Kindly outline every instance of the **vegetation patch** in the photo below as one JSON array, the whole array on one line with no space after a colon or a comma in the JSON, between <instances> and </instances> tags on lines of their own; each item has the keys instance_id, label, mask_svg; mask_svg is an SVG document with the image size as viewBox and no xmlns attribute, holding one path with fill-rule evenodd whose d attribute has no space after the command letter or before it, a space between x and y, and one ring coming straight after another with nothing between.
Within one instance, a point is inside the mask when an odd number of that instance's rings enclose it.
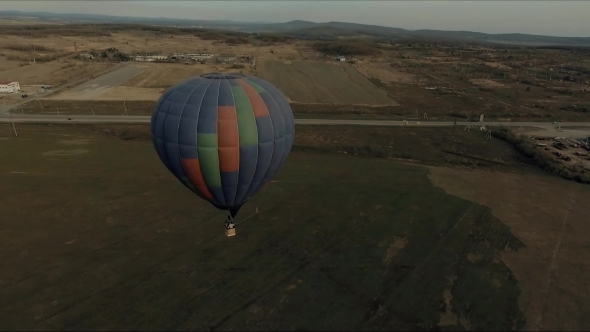
<instances>
[{"instance_id":1,"label":"vegetation patch","mask_svg":"<svg viewBox=\"0 0 590 332\"><path fill-rule=\"evenodd\" d=\"M195 330L436 330L446 304L444 295L451 277L456 277L451 291L453 312L462 317L447 329L509 330L522 328L524 319L517 302L520 286L504 262L494 260L508 250L521 250L523 244L485 207L451 195L430 183L427 168L381 159L295 151L267 188L247 204L238 216L237 237L229 239L223 233L224 214L204 202L180 184L157 159L151 140L123 140L85 130L78 126L20 125L19 138L0 141L0 149L8 152L0 165L2 201L0 205L5 217L0 238L3 263L0 275L4 287L0 303L0 310L5 314L0 326L4 330L122 329ZM60 157L43 157L42 152L63 149L62 139L72 137L89 139L87 153ZM483 257L475 263L468 260L473 254ZM11 126L0 125L1 137Z\"/></svg>"},{"instance_id":2,"label":"vegetation patch","mask_svg":"<svg viewBox=\"0 0 590 332\"><path fill-rule=\"evenodd\" d=\"M358 56L379 55L381 52L374 43L369 42L362 40L349 40L343 41L337 40L339 41L329 41L317 42L312 45L318 51L328 55L347 55L351 56L356 55Z\"/></svg>"}]
</instances>

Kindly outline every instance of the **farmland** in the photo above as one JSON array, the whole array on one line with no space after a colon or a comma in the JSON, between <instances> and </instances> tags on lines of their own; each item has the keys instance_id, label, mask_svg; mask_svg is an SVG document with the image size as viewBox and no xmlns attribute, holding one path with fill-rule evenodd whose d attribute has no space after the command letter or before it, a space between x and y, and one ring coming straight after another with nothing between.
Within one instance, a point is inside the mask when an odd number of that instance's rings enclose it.
<instances>
[{"instance_id":1,"label":"farmland","mask_svg":"<svg viewBox=\"0 0 590 332\"><path fill-rule=\"evenodd\" d=\"M583 277L589 254L585 238L590 210L582 202L590 198L588 187L550 177L531 168L500 141L493 141L487 151L505 164L489 162L464 168L445 168L456 162L432 157L428 167L381 158L327 153L320 136L351 136L353 128L340 128L346 134L324 133L325 128L298 130L295 150L275 180L244 209L236 238L223 236L223 213L199 201L164 169L152 149L148 126L74 126L18 125L19 137L12 137L10 125L0 127L0 148L10 153L0 155L3 199L0 205L5 217L0 248L5 265L0 271L1 329L338 329L588 329L588 289ZM427 138L414 143L414 163L432 154L433 142ZM341 146L364 146L379 137L384 141L401 139L394 137L357 135L356 142L343 142ZM454 148L467 156L480 149L473 139ZM415 132L425 138L446 135L440 132ZM510 204L511 197L519 197L519 205ZM476 134L463 132L461 138Z\"/></svg>"},{"instance_id":2,"label":"farmland","mask_svg":"<svg viewBox=\"0 0 590 332\"><path fill-rule=\"evenodd\" d=\"M68 80L80 78L84 75L90 76L108 68L110 64L88 63L73 61L69 62L54 62L46 64L30 65L23 67L14 68L3 71L1 75L15 81L25 82L30 85L38 85L42 84L55 85L65 84Z\"/></svg>"},{"instance_id":3,"label":"farmland","mask_svg":"<svg viewBox=\"0 0 590 332\"><path fill-rule=\"evenodd\" d=\"M258 68L259 76L277 85L293 102L304 103L337 104L395 105L396 103L388 97L386 93L371 82L350 65L338 65L320 62L312 62L294 61L290 62L272 61L264 61Z\"/></svg>"}]
</instances>

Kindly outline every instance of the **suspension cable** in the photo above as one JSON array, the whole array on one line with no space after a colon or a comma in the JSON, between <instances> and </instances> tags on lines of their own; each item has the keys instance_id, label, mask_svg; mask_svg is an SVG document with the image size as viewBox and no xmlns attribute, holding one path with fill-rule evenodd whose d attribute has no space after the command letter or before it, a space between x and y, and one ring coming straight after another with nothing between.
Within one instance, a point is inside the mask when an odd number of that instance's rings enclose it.
<instances>
[{"instance_id":1,"label":"suspension cable","mask_svg":"<svg viewBox=\"0 0 590 332\"><path fill-rule=\"evenodd\" d=\"M240 221L235 223L235 225L241 224L249 219L255 214L259 212L259 209L258 209L262 202L269 184L270 182L270 181L266 183L257 205L256 206L254 210L244 219Z\"/></svg>"}]
</instances>

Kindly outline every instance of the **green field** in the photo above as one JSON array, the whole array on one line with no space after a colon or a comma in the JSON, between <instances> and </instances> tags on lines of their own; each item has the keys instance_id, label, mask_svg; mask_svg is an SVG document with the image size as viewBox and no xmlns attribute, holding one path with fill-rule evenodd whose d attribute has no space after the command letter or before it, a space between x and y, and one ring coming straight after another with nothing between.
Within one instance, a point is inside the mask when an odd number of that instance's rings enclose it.
<instances>
[{"instance_id":1,"label":"green field","mask_svg":"<svg viewBox=\"0 0 590 332\"><path fill-rule=\"evenodd\" d=\"M518 305L519 285L503 262L493 259L504 251L519 250L523 244L511 235L510 229L490 214L490 209L450 195L430 184L427 168L367 157L294 152L267 192L248 204L239 217L245 219L257 205L260 211L238 226L238 236L228 239L223 233L224 214L198 200L163 168L147 138L124 140L73 126L20 126L19 138L10 138L9 126L1 127L0 149L11 152L0 156L0 168L3 221L0 250L3 264L0 277L0 329L265 329L296 330L345 329L432 329L438 326L445 311L456 318L444 328L501 329L521 328L525 322Z\"/></svg>"},{"instance_id":2,"label":"green field","mask_svg":"<svg viewBox=\"0 0 590 332\"><path fill-rule=\"evenodd\" d=\"M370 105L398 105L386 93L351 66L346 64L340 65L318 62L294 61L288 64L282 61L265 61L259 64L258 75L279 87L286 96L290 98L292 102L307 103L361 104Z\"/></svg>"}]
</instances>

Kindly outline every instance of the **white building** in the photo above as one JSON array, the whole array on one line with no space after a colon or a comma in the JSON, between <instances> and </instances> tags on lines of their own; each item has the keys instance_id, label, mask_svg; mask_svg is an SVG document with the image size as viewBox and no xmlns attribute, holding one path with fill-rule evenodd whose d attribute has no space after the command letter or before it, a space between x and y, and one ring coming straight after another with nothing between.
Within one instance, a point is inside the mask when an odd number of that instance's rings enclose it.
<instances>
[{"instance_id":1,"label":"white building","mask_svg":"<svg viewBox=\"0 0 590 332\"><path fill-rule=\"evenodd\" d=\"M211 54L197 54L190 57L190 58L197 61L202 60L207 60L213 58L213 55Z\"/></svg>"},{"instance_id":2,"label":"white building","mask_svg":"<svg viewBox=\"0 0 590 332\"><path fill-rule=\"evenodd\" d=\"M154 61L154 59L150 59L145 56L135 56L131 58L135 61L142 61L142 62L146 61L150 62Z\"/></svg>"},{"instance_id":3,"label":"white building","mask_svg":"<svg viewBox=\"0 0 590 332\"><path fill-rule=\"evenodd\" d=\"M181 56L186 59L194 59L199 60L206 59L210 59L214 56L213 54L201 53L185 53L187 54L182 54Z\"/></svg>"},{"instance_id":4,"label":"white building","mask_svg":"<svg viewBox=\"0 0 590 332\"><path fill-rule=\"evenodd\" d=\"M8 94L17 92L21 91L20 86L18 82L2 81L0 81L0 94Z\"/></svg>"}]
</instances>

